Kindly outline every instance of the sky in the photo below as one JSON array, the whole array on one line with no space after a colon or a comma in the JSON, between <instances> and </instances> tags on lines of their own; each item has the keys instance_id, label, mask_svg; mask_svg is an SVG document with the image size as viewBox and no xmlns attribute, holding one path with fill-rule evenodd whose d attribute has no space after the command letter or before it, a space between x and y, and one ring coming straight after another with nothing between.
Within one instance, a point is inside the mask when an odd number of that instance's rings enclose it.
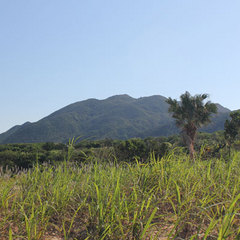
<instances>
[{"instance_id":1,"label":"sky","mask_svg":"<svg viewBox=\"0 0 240 240\"><path fill-rule=\"evenodd\" d=\"M212 102L216 102L232 110L240 109L240 0L210 0L124 0L118 1L104 0L0 0L0 100L1 106L0 133L16 125L22 124L27 121L34 122L69 104L91 98L104 99L113 95L122 94L127 94L135 98L157 95L179 99L180 95L188 91L193 95L203 93L208 93Z\"/></svg>"}]
</instances>

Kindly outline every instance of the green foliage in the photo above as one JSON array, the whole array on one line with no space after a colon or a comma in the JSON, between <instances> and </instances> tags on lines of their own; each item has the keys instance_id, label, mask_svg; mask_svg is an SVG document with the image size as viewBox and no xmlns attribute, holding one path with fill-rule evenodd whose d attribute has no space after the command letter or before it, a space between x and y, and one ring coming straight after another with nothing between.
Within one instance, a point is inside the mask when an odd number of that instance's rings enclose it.
<instances>
[{"instance_id":1,"label":"green foliage","mask_svg":"<svg viewBox=\"0 0 240 240\"><path fill-rule=\"evenodd\" d=\"M232 144L236 141L238 134L239 136L240 126L240 111L235 111L230 113L231 120L229 120L227 119L224 125L224 136L228 146L229 150L229 154L230 156Z\"/></svg>"},{"instance_id":2,"label":"green foliage","mask_svg":"<svg viewBox=\"0 0 240 240\"><path fill-rule=\"evenodd\" d=\"M58 144L52 143L41 143L37 144L14 144L0 145L0 165L4 168L8 167L11 168L15 167L20 168L30 168L34 165L35 165L37 161L40 163L46 162L63 161L66 154L67 149L66 145L57 143Z\"/></svg>"},{"instance_id":3,"label":"green foliage","mask_svg":"<svg viewBox=\"0 0 240 240\"><path fill-rule=\"evenodd\" d=\"M208 101L209 102L204 103L204 100L206 100L208 96L207 94L204 94L192 96L187 91L186 93L181 95L180 98L181 99L180 103L176 100L169 98L165 101L170 105L168 111L172 113L172 117L176 119L176 122L177 126L178 126L184 130L187 130L190 126L188 125L193 125L196 127L194 128L199 128L205 124L210 122L210 117L212 113L217 113L217 108L216 104L214 104Z\"/></svg>"},{"instance_id":4,"label":"green foliage","mask_svg":"<svg viewBox=\"0 0 240 240\"><path fill-rule=\"evenodd\" d=\"M224 134L226 141L230 144L232 144L236 139L236 138L239 133L240 127L240 111L235 111L231 113L230 114L231 120L226 120L224 127Z\"/></svg>"},{"instance_id":5,"label":"green foliage","mask_svg":"<svg viewBox=\"0 0 240 240\"><path fill-rule=\"evenodd\" d=\"M130 160L134 160L134 158L140 158L138 157L145 158L148 154L150 152L148 152L143 140L139 139L130 139L126 141L121 141L120 144L116 145L115 143L115 150L117 158L125 161Z\"/></svg>"},{"instance_id":6,"label":"green foliage","mask_svg":"<svg viewBox=\"0 0 240 240\"><path fill-rule=\"evenodd\" d=\"M150 153L160 158L167 155L172 150L177 147L183 147L184 145L181 138L177 135L166 137L159 137L157 138L149 137L145 139L136 138L127 140L114 140L108 139L92 141L88 140L75 141L71 146L71 160L74 162L88 162L89 158L96 157L102 161L116 161L120 162L122 161L133 162L137 159L143 162L148 162L149 160ZM68 158L68 153L69 147L64 144L54 143L46 142L48 143L32 144L14 144L0 145L0 166L7 167L20 167L29 168L36 164L37 160L39 163L50 162L58 162ZM211 156L220 158L225 151L225 141L223 132L216 132L212 134L206 133L199 133L196 139L196 149L200 154L203 150L206 158ZM240 148L240 144L236 143L233 147L236 149Z\"/></svg>"}]
</instances>

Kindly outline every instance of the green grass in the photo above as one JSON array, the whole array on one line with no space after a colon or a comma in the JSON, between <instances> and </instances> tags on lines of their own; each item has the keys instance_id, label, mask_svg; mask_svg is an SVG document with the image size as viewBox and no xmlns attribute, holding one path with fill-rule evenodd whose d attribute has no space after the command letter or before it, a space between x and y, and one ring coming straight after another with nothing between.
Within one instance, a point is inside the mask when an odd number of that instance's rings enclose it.
<instances>
[{"instance_id":1,"label":"green grass","mask_svg":"<svg viewBox=\"0 0 240 240\"><path fill-rule=\"evenodd\" d=\"M152 155L148 163L135 162L130 164L124 163L100 162L92 157L88 162L79 166L69 161L56 165L37 165L32 169L13 174L9 171L0 175L0 233L1 239L44 239L73 239L149 239L240 239L240 153L235 153L227 163L224 159L213 159L205 160L197 159L194 163L184 153L172 153L161 159L155 159Z\"/></svg>"}]
</instances>

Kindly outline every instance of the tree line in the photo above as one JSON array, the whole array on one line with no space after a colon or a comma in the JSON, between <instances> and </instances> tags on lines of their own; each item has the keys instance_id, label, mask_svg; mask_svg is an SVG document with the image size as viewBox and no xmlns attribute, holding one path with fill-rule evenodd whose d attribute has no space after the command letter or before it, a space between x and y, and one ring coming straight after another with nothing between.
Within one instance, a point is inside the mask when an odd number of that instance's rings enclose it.
<instances>
[{"instance_id":1,"label":"tree line","mask_svg":"<svg viewBox=\"0 0 240 240\"><path fill-rule=\"evenodd\" d=\"M211 115L218 112L216 105L207 100L209 95L203 94L192 96L187 92L180 96L180 101L169 98L166 100L169 105L169 111L176 120L176 125L181 129L181 134L167 137L149 137L144 139L136 138L125 140L117 140L107 139L91 141L86 139L84 140L74 141L71 159L77 162L88 161L89 156L94 156L99 159L110 161L134 161L137 159L141 161L147 161L151 153L160 158L169 153L174 149L179 148L183 151L188 151L191 158L194 159L197 153L201 152L203 160L209 157L219 157L224 153L226 160L230 156L232 147L236 147L236 140L238 139L240 130L240 111L231 112L230 117L225 123L224 130L210 134L198 132L199 128L207 124L211 121ZM4 167L9 166L9 167L30 168L38 161L39 163L48 162L58 162L68 158L69 144L47 142L45 143L21 144L12 144L0 145L0 166Z\"/></svg>"}]
</instances>

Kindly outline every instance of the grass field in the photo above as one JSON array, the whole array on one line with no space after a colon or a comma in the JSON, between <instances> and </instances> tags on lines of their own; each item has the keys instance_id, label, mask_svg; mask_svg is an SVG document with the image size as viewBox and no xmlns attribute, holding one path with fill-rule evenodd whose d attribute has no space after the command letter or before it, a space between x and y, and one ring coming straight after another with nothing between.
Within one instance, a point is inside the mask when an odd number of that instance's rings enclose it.
<instances>
[{"instance_id":1,"label":"grass field","mask_svg":"<svg viewBox=\"0 0 240 240\"><path fill-rule=\"evenodd\" d=\"M34 239L51 240L70 239L167 239L213 239L222 240L240 239L240 152L234 153L229 161L222 159L214 159L202 160L200 155L194 162L185 154L175 150L167 156L161 159L155 159L152 155L148 163L142 163L137 161L133 163L101 162L93 157L88 159L88 163L76 164L68 160L57 165L38 165L27 171L8 171L0 174L0 239Z\"/></svg>"}]
</instances>

